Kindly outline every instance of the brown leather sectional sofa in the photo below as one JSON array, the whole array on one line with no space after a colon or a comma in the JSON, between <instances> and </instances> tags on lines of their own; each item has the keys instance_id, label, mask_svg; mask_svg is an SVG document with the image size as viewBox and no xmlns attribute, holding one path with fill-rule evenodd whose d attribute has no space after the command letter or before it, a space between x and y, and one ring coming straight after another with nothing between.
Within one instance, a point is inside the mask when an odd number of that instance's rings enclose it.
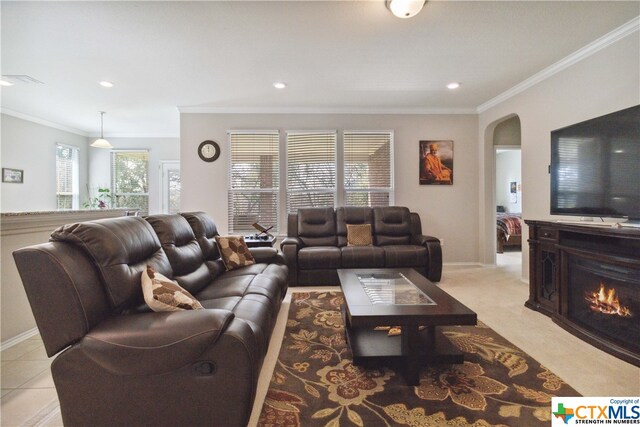
<instances>
[{"instance_id":1,"label":"brown leather sectional sofa","mask_svg":"<svg viewBox=\"0 0 640 427\"><path fill-rule=\"evenodd\" d=\"M419 214L410 212L406 207L341 207L336 209L330 208L315 208L299 209L297 213L288 215L288 235L280 245L289 267L289 285L335 285L339 283L337 268L378 268L409 267L415 269L433 282L440 281L442 270L442 255L440 242L436 237L422 235L422 229ZM371 224L373 246L347 246L347 224Z\"/></svg>"},{"instance_id":2,"label":"brown leather sectional sofa","mask_svg":"<svg viewBox=\"0 0 640 427\"><path fill-rule=\"evenodd\" d=\"M162 215L147 217L123 217L68 225L55 230L49 242L15 251L14 256L48 355L57 355L51 366L65 426L143 426L245 426L251 413L258 377L280 306L287 289L287 266L274 248L252 249L257 264L226 272L215 244L216 226L207 215L197 212L178 215ZM200 301L206 310L167 312L152 312L142 299L141 272L147 265L177 281Z\"/></svg>"}]
</instances>

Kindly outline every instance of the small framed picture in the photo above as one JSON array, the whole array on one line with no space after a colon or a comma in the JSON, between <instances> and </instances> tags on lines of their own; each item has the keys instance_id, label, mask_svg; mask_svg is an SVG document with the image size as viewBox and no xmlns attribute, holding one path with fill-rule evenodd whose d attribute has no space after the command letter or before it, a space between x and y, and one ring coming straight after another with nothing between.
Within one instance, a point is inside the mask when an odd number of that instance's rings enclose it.
<instances>
[{"instance_id":1,"label":"small framed picture","mask_svg":"<svg viewBox=\"0 0 640 427\"><path fill-rule=\"evenodd\" d=\"M23 183L23 170L14 169L8 168L2 168L2 182L9 183Z\"/></svg>"}]
</instances>

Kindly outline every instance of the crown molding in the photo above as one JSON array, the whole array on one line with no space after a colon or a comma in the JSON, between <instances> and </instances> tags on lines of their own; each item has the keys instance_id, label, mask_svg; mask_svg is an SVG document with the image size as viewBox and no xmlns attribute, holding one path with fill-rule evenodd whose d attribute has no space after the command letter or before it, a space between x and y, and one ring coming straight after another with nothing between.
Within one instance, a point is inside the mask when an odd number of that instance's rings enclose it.
<instances>
[{"instance_id":1,"label":"crown molding","mask_svg":"<svg viewBox=\"0 0 640 427\"><path fill-rule=\"evenodd\" d=\"M182 114L375 114L424 115L477 114L476 108L439 108L435 109L415 108L345 108L289 107L215 107L189 106L178 106L177 109Z\"/></svg>"},{"instance_id":2,"label":"crown molding","mask_svg":"<svg viewBox=\"0 0 640 427\"><path fill-rule=\"evenodd\" d=\"M104 133L104 139L113 138L180 138L179 134L172 135L155 133ZM87 137L94 138L99 138L101 135L97 133L90 133Z\"/></svg>"},{"instance_id":3,"label":"crown molding","mask_svg":"<svg viewBox=\"0 0 640 427\"><path fill-rule=\"evenodd\" d=\"M559 72L588 57L630 35L640 30L640 15L625 24L599 38L557 62L537 73L506 91L477 107L477 113L481 113L493 107L547 79Z\"/></svg>"},{"instance_id":4,"label":"crown molding","mask_svg":"<svg viewBox=\"0 0 640 427\"><path fill-rule=\"evenodd\" d=\"M0 109L0 113L31 122L49 127L68 132L84 137L88 137L89 135L87 132L71 127L52 122L36 117L32 116L9 109L2 107Z\"/></svg>"}]
</instances>

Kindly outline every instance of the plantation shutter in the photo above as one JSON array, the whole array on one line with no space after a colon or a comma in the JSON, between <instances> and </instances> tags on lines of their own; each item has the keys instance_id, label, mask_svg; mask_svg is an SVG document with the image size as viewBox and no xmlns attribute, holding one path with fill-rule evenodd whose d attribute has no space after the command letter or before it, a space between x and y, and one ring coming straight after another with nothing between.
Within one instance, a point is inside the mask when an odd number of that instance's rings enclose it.
<instances>
[{"instance_id":1,"label":"plantation shutter","mask_svg":"<svg viewBox=\"0 0 640 427\"><path fill-rule=\"evenodd\" d=\"M79 183L78 172L79 152L78 148L60 144L56 144L56 200L58 209L79 209Z\"/></svg>"},{"instance_id":2,"label":"plantation shutter","mask_svg":"<svg viewBox=\"0 0 640 427\"><path fill-rule=\"evenodd\" d=\"M111 201L112 207L123 208L139 209L141 215L148 215L149 211L148 183L149 179L149 154L147 150L114 150L111 157L112 185L112 194L113 198Z\"/></svg>"},{"instance_id":3,"label":"plantation shutter","mask_svg":"<svg viewBox=\"0 0 640 427\"><path fill-rule=\"evenodd\" d=\"M393 203L393 161L392 132L366 132L344 131L344 173L345 205L350 206L369 206L373 207L388 206Z\"/></svg>"},{"instance_id":4,"label":"plantation shutter","mask_svg":"<svg viewBox=\"0 0 640 427\"><path fill-rule=\"evenodd\" d=\"M336 161L336 132L288 132L287 137L287 211L291 213L296 212L298 208L311 207L335 207L337 194Z\"/></svg>"},{"instance_id":5,"label":"plantation shutter","mask_svg":"<svg viewBox=\"0 0 640 427\"><path fill-rule=\"evenodd\" d=\"M228 204L229 231L233 233L241 232L243 233L256 231L252 224L257 222L266 227L273 226L272 233L277 232L278 224L279 184L279 134L276 130L265 132L229 132L230 144L230 174L229 181Z\"/></svg>"}]
</instances>

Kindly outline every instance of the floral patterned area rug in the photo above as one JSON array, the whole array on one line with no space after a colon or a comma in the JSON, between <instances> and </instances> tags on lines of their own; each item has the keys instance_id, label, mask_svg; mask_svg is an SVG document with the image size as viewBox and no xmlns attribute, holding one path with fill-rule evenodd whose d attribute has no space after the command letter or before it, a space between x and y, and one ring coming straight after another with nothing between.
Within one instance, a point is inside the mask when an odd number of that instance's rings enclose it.
<instances>
[{"instance_id":1,"label":"floral patterned area rug","mask_svg":"<svg viewBox=\"0 0 640 427\"><path fill-rule=\"evenodd\" d=\"M437 365L422 368L419 386L407 386L400 367L379 364L366 368L353 365L351 352L345 339L340 307L344 300L341 292L293 293L284 339L258 424L263 427L272 426L420 426L550 426L552 396L580 396L577 392L558 377L508 341L480 322L477 326L448 327L443 329L447 337L466 354L463 365Z\"/></svg>"}]
</instances>

